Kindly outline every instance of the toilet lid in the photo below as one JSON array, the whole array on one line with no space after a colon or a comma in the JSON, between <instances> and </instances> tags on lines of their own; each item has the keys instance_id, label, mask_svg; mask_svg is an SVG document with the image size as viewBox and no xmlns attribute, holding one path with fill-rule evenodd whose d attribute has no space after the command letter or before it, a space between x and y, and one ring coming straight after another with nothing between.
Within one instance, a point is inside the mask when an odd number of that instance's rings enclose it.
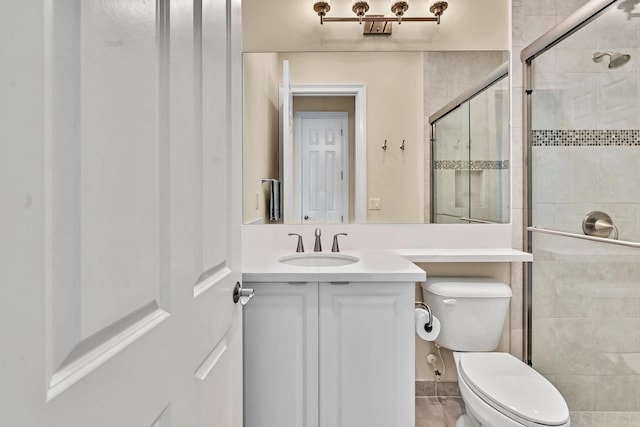
<instances>
[{"instance_id":1,"label":"toilet lid","mask_svg":"<svg viewBox=\"0 0 640 427\"><path fill-rule=\"evenodd\" d=\"M545 426L558 426L566 424L569 419L569 411L564 399L554 386L535 370L508 353L495 353L460 353L459 370L464 380L474 392L488 404L504 414L516 419Z\"/></svg>"}]
</instances>

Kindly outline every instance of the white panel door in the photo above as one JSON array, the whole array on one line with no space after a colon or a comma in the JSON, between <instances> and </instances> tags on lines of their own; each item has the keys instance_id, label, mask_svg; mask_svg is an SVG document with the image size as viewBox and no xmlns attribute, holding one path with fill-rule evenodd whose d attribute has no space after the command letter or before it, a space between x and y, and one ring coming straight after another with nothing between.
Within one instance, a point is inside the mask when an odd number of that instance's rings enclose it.
<instances>
[{"instance_id":1,"label":"white panel door","mask_svg":"<svg viewBox=\"0 0 640 427\"><path fill-rule=\"evenodd\" d=\"M245 308L243 323L244 327L245 427L318 427L318 282L304 283L250 283L256 295Z\"/></svg>"},{"instance_id":2,"label":"white panel door","mask_svg":"<svg viewBox=\"0 0 640 427\"><path fill-rule=\"evenodd\" d=\"M299 193L301 222L322 223L343 223L348 214L346 210L348 206L346 195L348 188L347 182L348 174L346 159L347 153L345 142L346 114L338 116L333 113L299 113L300 118L299 149L301 147L299 175L301 179L297 182L300 187Z\"/></svg>"},{"instance_id":3,"label":"white panel door","mask_svg":"<svg viewBox=\"0 0 640 427\"><path fill-rule=\"evenodd\" d=\"M340 427L363 426L373 427L414 426L415 351L413 308L415 285L411 283L320 283L319 295L320 351L320 427Z\"/></svg>"},{"instance_id":4,"label":"white panel door","mask_svg":"<svg viewBox=\"0 0 640 427\"><path fill-rule=\"evenodd\" d=\"M241 308L232 302L232 289L239 276L239 225L231 213L238 209L231 200L231 148L239 142L233 97L239 94L238 83L230 79L240 51L236 38L239 6L236 0L113 0L109 1L53 0L30 1L10 0L4 2L0 23L2 42L0 68L0 237L0 331L3 337L0 363L0 425L14 427L161 426L241 426Z\"/></svg>"}]
</instances>

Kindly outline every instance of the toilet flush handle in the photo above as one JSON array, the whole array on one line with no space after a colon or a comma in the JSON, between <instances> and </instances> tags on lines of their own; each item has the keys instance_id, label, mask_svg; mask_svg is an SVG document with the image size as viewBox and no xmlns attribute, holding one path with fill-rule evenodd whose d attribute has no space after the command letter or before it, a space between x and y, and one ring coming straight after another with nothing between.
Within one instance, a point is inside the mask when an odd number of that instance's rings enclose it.
<instances>
[{"instance_id":1,"label":"toilet flush handle","mask_svg":"<svg viewBox=\"0 0 640 427\"><path fill-rule=\"evenodd\" d=\"M449 298L451 299L444 299L443 302L444 304L449 305L455 305L457 304L457 300L455 299Z\"/></svg>"}]
</instances>

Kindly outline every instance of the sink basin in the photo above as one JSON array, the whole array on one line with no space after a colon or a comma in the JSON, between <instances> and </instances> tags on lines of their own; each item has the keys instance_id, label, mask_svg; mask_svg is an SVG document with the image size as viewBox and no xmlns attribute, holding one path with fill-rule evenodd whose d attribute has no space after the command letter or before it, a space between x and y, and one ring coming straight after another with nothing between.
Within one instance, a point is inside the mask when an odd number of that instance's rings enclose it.
<instances>
[{"instance_id":1,"label":"sink basin","mask_svg":"<svg viewBox=\"0 0 640 427\"><path fill-rule=\"evenodd\" d=\"M302 253L298 254L290 255L278 258L279 263L295 266L322 267L341 266L352 264L358 262L359 258L350 255L335 253Z\"/></svg>"}]
</instances>

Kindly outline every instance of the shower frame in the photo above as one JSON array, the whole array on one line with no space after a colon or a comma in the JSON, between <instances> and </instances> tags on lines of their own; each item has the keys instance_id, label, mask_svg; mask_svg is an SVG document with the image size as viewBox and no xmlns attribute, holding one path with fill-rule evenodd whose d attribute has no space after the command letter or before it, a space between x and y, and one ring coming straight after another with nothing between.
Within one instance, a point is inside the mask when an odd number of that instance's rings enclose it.
<instances>
[{"instance_id":1,"label":"shower frame","mask_svg":"<svg viewBox=\"0 0 640 427\"><path fill-rule=\"evenodd\" d=\"M530 165L531 155L531 139L532 121L531 117L533 88L532 83L532 62L537 57L558 44L606 12L621 0L591 0L568 17L545 33L522 50L520 57L523 67L523 139L525 146L523 164L526 183L523 187L524 219L523 235L525 248L529 253L533 253L531 232L532 224L531 196L532 172ZM523 312L523 359L528 364L532 366L532 263L530 262L525 265L524 273Z\"/></svg>"}]
</instances>

